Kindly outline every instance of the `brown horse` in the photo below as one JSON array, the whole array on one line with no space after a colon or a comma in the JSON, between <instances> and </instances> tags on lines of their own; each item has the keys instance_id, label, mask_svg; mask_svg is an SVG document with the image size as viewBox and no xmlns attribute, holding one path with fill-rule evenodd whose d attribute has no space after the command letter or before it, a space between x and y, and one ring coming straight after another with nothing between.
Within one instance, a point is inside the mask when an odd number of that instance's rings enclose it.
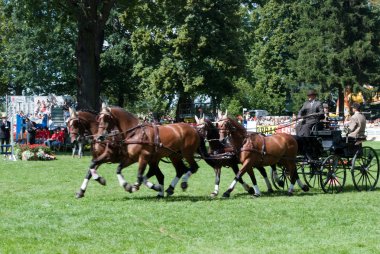
<instances>
[{"instance_id":1,"label":"brown horse","mask_svg":"<svg viewBox=\"0 0 380 254\"><path fill-rule=\"evenodd\" d=\"M174 189L181 176L186 173L181 186L183 189L187 189L187 181L190 176L197 171L198 166L194 159L194 154L199 146L199 137L194 128L187 124L181 123L158 126L150 124L140 124L133 127L129 128L127 119L121 117L116 109L104 108L98 118L99 125L97 138L104 141L94 146L106 144L109 149L108 154L103 154L96 159L96 161L102 161L110 155L120 153L120 175L122 169L136 162L139 162L137 182L134 187L137 188L143 183L149 187L152 185L146 180L151 176L142 176L147 164L155 170L159 170L158 165L162 157L169 157L176 170L176 176L166 191L170 195L174 194ZM131 188L123 178L121 183L126 188ZM186 160L190 166L188 170L182 159ZM116 136L120 140L113 140Z\"/></svg>"},{"instance_id":2,"label":"brown horse","mask_svg":"<svg viewBox=\"0 0 380 254\"><path fill-rule=\"evenodd\" d=\"M284 133L276 134L269 136L264 136L258 133L254 133L247 135L244 128L240 124L228 117L224 117L218 121L219 132L221 140L228 139L230 140L232 146L240 152L240 161L243 165L239 172L227 191L222 195L225 197L229 197L236 184L237 181L245 172L253 167L261 167L278 164L284 167L289 175L291 183L287 194L292 195L294 191L294 185L296 181L304 191L308 191L310 189L300 181L296 166L296 159L298 148L297 142L293 136Z\"/></svg>"},{"instance_id":3,"label":"brown horse","mask_svg":"<svg viewBox=\"0 0 380 254\"><path fill-rule=\"evenodd\" d=\"M119 163L117 170L117 177L121 185L126 182L121 172L122 167L120 163L119 153L110 152L112 151L109 146L93 140L91 147L92 155L93 158L87 173L80 189L76 194L77 199L83 197L89 181L92 177L102 185L106 185L106 180L97 173L97 169L101 164L106 162ZM86 135L93 138L98 133L98 127L97 114L90 111L83 112L83 111L76 112L76 111L70 108L70 118L68 121L68 125L72 142L76 140L78 136L88 134ZM116 106L115 111L117 111L118 119L129 119L129 124L124 125L125 128L132 127L139 124L139 119L132 114ZM147 175L149 177L155 174L160 185L151 184L150 187L157 191L161 191L160 184L163 186L164 176L160 170L155 168L150 167L150 169ZM101 161L97 160L96 159L107 154L109 156ZM132 191L131 185L124 185L125 189L128 191Z\"/></svg>"},{"instance_id":4,"label":"brown horse","mask_svg":"<svg viewBox=\"0 0 380 254\"><path fill-rule=\"evenodd\" d=\"M93 137L97 132L98 127L97 118L97 112L91 110L87 110L77 111L73 108L69 108L70 116L67 121L67 125L69 132L71 143L74 145L82 140L86 137ZM76 197L79 198L84 197L84 194L87 188L88 183L92 176L91 172L89 169L84 180L80 189L76 194ZM95 180L102 185L106 184L105 178L100 177ZM91 150L94 157L94 152L92 148Z\"/></svg>"},{"instance_id":5,"label":"brown horse","mask_svg":"<svg viewBox=\"0 0 380 254\"><path fill-rule=\"evenodd\" d=\"M229 146L225 146L219 139L220 137L218 129L210 120L202 118L195 117L197 124L197 129L199 134L201 138L201 145L202 157L208 165L214 168L215 174L215 186L214 190L210 195L215 198L219 192L219 188L221 172L221 167L230 167L236 175L239 171L238 165L240 162L238 157L234 150ZM253 170L247 170L253 184L253 188L251 187L240 178L238 180L242 185L247 192L256 196L260 196L261 194L257 184L257 181ZM265 169L262 167L258 168L260 172L263 176L267 185L269 194L273 192L273 190L266 173ZM206 150L205 143L207 141L209 145L208 151Z\"/></svg>"}]
</instances>

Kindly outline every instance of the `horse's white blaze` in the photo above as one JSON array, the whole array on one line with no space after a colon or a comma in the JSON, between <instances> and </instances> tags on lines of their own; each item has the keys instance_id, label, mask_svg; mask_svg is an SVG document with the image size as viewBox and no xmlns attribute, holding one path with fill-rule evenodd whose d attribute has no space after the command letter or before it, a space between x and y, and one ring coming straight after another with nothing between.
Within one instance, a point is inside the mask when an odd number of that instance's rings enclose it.
<instances>
[{"instance_id":1,"label":"horse's white blaze","mask_svg":"<svg viewBox=\"0 0 380 254\"><path fill-rule=\"evenodd\" d=\"M88 185L89 179L85 178L81 186L82 191L83 190L87 190L86 189Z\"/></svg>"},{"instance_id":2,"label":"horse's white blaze","mask_svg":"<svg viewBox=\"0 0 380 254\"><path fill-rule=\"evenodd\" d=\"M96 169L90 169L90 171L94 180L96 180L100 177L99 176L97 173Z\"/></svg>"},{"instance_id":3,"label":"horse's white blaze","mask_svg":"<svg viewBox=\"0 0 380 254\"><path fill-rule=\"evenodd\" d=\"M117 176L120 186L123 187L126 182L122 174L117 174Z\"/></svg>"}]
</instances>

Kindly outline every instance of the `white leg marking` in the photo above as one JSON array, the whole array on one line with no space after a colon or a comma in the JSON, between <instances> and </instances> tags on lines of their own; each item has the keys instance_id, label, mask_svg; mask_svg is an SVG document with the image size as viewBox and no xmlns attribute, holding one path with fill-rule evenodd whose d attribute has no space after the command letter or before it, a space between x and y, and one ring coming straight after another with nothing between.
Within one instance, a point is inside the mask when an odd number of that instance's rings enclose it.
<instances>
[{"instance_id":1,"label":"white leg marking","mask_svg":"<svg viewBox=\"0 0 380 254\"><path fill-rule=\"evenodd\" d=\"M96 169L90 169L90 171L94 180L96 180L100 177L99 176L97 173Z\"/></svg>"},{"instance_id":2,"label":"white leg marking","mask_svg":"<svg viewBox=\"0 0 380 254\"><path fill-rule=\"evenodd\" d=\"M192 175L191 171L189 171L183 176L182 180L183 182L187 182L191 175Z\"/></svg>"},{"instance_id":3,"label":"white leg marking","mask_svg":"<svg viewBox=\"0 0 380 254\"><path fill-rule=\"evenodd\" d=\"M122 174L117 174L117 176L120 186L123 187L126 182Z\"/></svg>"},{"instance_id":4,"label":"white leg marking","mask_svg":"<svg viewBox=\"0 0 380 254\"><path fill-rule=\"evenodd\" d=\"M237 182L238 181L234 179L230 186L229 185L229 189L232 189L230 190L234 189L235 186Z\"/></svg>"},{"instance_id":5,"label":"white leg marking","mask_svg":"<svg viewBox=\"0 0 380 254\"><path fill-rule=\"evenodd\" d=\"M261 193L259 189L258 185L254 185L253 187L256 195L261 195Z\"/></svg>"},{"instance_id":6,"label":"white leg marking","mask_svg":"<svg viewBox=\"0 0 380 254\"><path fill-rule=\"evenodd\" d=\"M81 186L82 191L83 190L87 190L86 189L88 185L89 179L85 178Z\"/></svg>"},{"instance_id":7,"label":"white leg marking","mask_svg":"<svg viewBox=\"0 0 380 254\"><path fill-rule=\"evenodd\" d=\"M301 180L299 179L296 180L298 184L302 189L303 185L303 184Z\"/></svg>"},{"instance_id":8,"label":"white leg marking","mask_svg":"<svg viewBox=\"0 0 380 254\"><path fill-rule=\"evenodd\" d=\"M179 179L180 178L176 177L172 180L171 185L173 187L175 187L177 184L179 180Z\"/></svg>"},{"instance_id":9,"label":"white leg marking","mask_svg":"<svg viewBox=\"0 0 380 254\"><path fill-rule=\"evenodd\" d=\"M214 189L214 193L218 194L219 192L219 185L215 185Z\"/></svg>"}]
</instances>

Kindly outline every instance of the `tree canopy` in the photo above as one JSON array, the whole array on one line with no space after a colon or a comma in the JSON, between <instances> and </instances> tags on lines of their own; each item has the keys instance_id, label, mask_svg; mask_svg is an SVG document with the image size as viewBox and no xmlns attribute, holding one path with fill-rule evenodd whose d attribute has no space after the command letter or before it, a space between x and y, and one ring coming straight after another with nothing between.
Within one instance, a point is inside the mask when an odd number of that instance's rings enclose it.
<instances>
[{"instance_id":1,"label":"tree canopy","mask_svg":"<svg viewBox=\"0 0 380 254\"><path fill-rule=\"evenodd\" d=\"M274 114L282 114L288 110L295 111L302 104L304 88L315 87L327 93L335 88L340 89L347 84L356 85L370 84L378 88L380 81L380 17L378 1L327 0L299 1L268 0L264 1L212 0L193 1L189 0L128 1L114 0L95 1L73 0L14 0L0 2L0 94L69 94L77 97L80 108L99 109L101 99L139 112L150 111L166 113L170 111L179 113L182 104L191 103L197 98L206 98L217 106L227 108L234 114L239 114L243 107L265 109Z\"/></svg>"}]
</instances>

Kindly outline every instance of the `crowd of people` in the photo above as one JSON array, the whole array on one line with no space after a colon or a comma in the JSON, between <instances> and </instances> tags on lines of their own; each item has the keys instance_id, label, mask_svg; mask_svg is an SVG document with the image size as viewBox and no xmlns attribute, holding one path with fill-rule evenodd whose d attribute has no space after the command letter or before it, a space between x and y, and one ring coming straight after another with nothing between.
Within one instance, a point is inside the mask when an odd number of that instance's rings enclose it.
<instances>
[{"instance_id":1,"label":"crowd of people","mask_svg":"<svg viewBox=\"0 0 380 254\"><path fill-rule=\"evenodd\" d=\"M33 145L34 144L44 144L50 147L55 148L59 148L63 145L68 134L66 129L59 126L56 126L52 119L51 112L52 108L57 105L56 101L47 99L47 101L43 100L37 100L33 112L25 115L23 111L17 112L16 117L16 126L22 126L17 131L15 138L16 143ZM69 117L68 112L68 108L70 105L68 101L64 99L63 108L64 116L64 120Z\"/></svg>"}]
</instances>

